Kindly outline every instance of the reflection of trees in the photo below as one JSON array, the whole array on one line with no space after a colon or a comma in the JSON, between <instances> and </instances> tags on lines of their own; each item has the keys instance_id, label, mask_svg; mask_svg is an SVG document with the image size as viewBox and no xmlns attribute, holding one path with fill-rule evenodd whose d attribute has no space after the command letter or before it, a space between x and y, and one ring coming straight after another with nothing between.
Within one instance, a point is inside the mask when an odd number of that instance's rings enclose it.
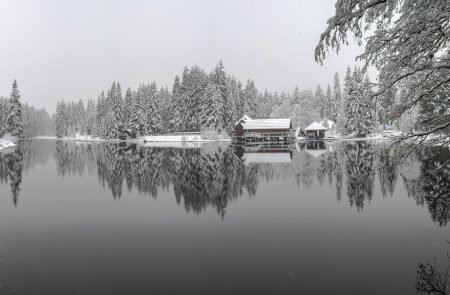
<instances>
[{"instance_id":1,"label":"reflection of trees","mask_svg":"<svg viewBox=\"0 0 450 295\"><path fill-rule=\"evenodd\" d=\"M16 148L14 151L10 151L5 153L0 153L0 183L7 183L9 182L11 189L13 200L14 205L17 206L19 194L20 194L20 186L22 181L23 159L23 154L20 148Z\"/></svg>"},{"instance_id":2,"label":"reflection of trees","mask_svg":"<svg viewBox=\"0 0 450 295\"><path fill-rule=\"evenodd\" d=\"M56 141L56 148L55 159L56 161L58 174L64 176L74 174L83 175L86 165L88 167L88 171L92 171L93 157L91 145L84 144L80 145L72 143L65 141Z\"/></svg>"},{"instance_id":3,"label":"reflection of trees","mask_svg":"<svg viewBox=\"0 0 450 295\"><path fill-rule=\"evenodd\" d=\"M418 178L408 179L407 177L403 177L408 196L414 198L417 204L426 205L431 215L432 220L441 226L446 225L450 219L450 152L447 148L436 149L422 151L417 155L420 161L420 172Z\"/></svg>"},{"instance_id":4,"label":"reflection of trees","mask_svg":"<svg viewBox=\"0 0 450 295\"><path fill-rule=\"evenodd\" d=\"M393 154L393 150L386 148L382 148L379 153L378 162L378 176L380 182L380 186L383 197L387 195L388 192L391 197L393 195L398 174L398 159L397 155Z\"/></svg>"},{"instance_id":5,"label":"reflection of trees","mask_svg":"<svg viewBox=\"0 0 450 295\"><path fill-rule=\"evenodd\" d=\"M252 164L248 166L243 165L230 149L223 149L219 147L215 150L144 147L139 145L121 145L110 143L95 145L75 145L69 142L58 142L55 157L59 174L64 176L76 173L82 174L88 162L95 163L99 181L103 187L108 187L114 198L120 198L122 194L122 187L125 182L129 191L135 189L140 193L157 197L158 189L167 189L172 185L178 203L184 202L185 211L198 213L204 210L209 206L215 207L219 214L223 215L230 201L242 195L245 187L250 196L255 194L260 179L269 180L273 178L272 166L268 164Z\"/></svg>"},{"instance_id":6,"label":"reflection of trees","mask_svg":"<svg viewBox=\"0 0 450 295\"><path fill-rule=\"evenodd\" d=\"M354 143L350 143L346 144L346 160L347 189L347 193L351 207L354 203L359 210L362 210L366 199L370 201L372 197L375 171L374 166L374 154L373 147L369 144L365 142L358 142Z\"/></svg>"},{"instance_id":7,"label":"reflection of trees","mask_svg":"<svg viewBox=\"0 0 450 295\"><path fill-rule=\"evenodd\" d=\"M304 151L308 146L301 144L301 151L293 153L292 162L283 164L255 163L245 165L234 155L232 150L218 146L212 149L185 149L146 147L138 145L121 145L110 143L77 145L71 142L57 141L55 158L59 175L81 174L87 169L92 173L97 173L99 182L110 190L114 198L121 198L124 183L130 192L134 189L141 193L156 198L159 190L166 190L173 187L177 203L183 203L187 211L198 213L211 205L223 216L230 201L246 192L251 196L255 195L261 181L269 182L275 179L295 177L298 185L309 187L317 180L319 185L329 184L335 186L336 196L340 200L345 173L348 198L351 206L355 205L358 210L362 209L366 202L371 200L374 189L375 169L377 169L381 193L385 195L393 195L400 165L400 153L381 145L375 145L365 142L334 144L331 149L328 143L320 147L323 153L313 155ZM446 225L449 219L450 165L445 161L450 158L450 152L440 153L434 152L418 154L418 161L412 160L421 172L419 176L407 180L403 174L404 182L409 196L414 198L418 204L427 206L434 221L441 225ZM25 151L24 159L28 157ZM430 173L437 168L442 168Z\"/></svg>"}]
</instances>

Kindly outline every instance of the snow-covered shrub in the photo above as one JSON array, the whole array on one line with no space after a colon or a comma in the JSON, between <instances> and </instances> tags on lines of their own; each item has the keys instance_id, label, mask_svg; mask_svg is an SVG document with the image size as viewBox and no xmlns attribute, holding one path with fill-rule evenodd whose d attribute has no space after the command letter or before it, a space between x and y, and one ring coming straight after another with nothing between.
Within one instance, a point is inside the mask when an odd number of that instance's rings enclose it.
<instances>
[{"instance_id":1,"label":"snow-covered shrub","mask_svg":"<svg viewBox=\"0 0 450 295\"><path fill-rule=\"evenodd\" d=\"M211 130L207 130L203 132L200 137L201 137L202 140L218 140L219 138L219 133L218 135L217 131Z\"/></svg>"}]
</instances>

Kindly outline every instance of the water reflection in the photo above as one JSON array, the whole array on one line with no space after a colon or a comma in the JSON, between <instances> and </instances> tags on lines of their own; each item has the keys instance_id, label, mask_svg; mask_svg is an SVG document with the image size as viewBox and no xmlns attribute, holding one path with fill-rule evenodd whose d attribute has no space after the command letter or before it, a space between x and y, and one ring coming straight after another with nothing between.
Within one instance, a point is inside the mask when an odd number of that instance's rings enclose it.
<instances>
[{"instance_id":1,"label":"water reflection","mask_svg":"<svg viewBox=\"0 0 450 295\"><path fill-rule=\"evenodd\" d=\"M418 162L412 164L414 169L419 170L419 176L403 175L404 184L408 192L408 196L414 199L418 205L427 206L431 216L432 220L440 225L446 225L450 219L450 151L448 148L436 149L431 152L423 151L417 153Z\"/></svg>"},{"instance_id":2,"label":"water reflection","mask_svg":"<svg viewBox=\"0 0 450 295\"><path fill-rule=\"evenodd\" d=\"M78 144L71 142L34 140L22 142L18 148L0 153L0 182L10 184L14 204L17 205L22 179L22 169L28 170L39 164L45 165L52 154L59 176L66 177L73 175L97 175L99 183L110 191L114 199L120 199L123 193L123 188L156 198L159 191L173 188L176 202L183 203L187 212L199 213L210 207L215 208L220 216L224 216L229 203L245 194L252 196L256 195L259 183L293 179L299 187L310 188L317 185L330 187L335 193L337 200L341 201L343 192L347 195L349 205L360 211L372 200L375 192L380 192L383 197L394 195L397 181L400 174L409 197L414 199L418 205L427 207L433 221L444 227L450 219L450 163L450 151L446 149L435 149L430 152L418 152L408 163L401 163L401 150L391 148L386 144L376 144L365 142L334 142L313 141L285 147L257 146L249 148L222 146L185 148L144 146L137 144L127 144L123 145L110 143L94 144ZM374 187L378 176L379 188Z\"/></svg>"},{"instance_id":3,"label":"water reflection","mask_svg":"<svg viewBox=\"0 0 450 295\"><path fill-rule=\"evenodd\" d=\"M10 150L6 151L7 152L0 153L0 183L9 183L11 190L14 205L17 206L19 196L20 192L20 186L22 181L23 159L23 152L19 149Z\"/></svg>"}]
</instances>

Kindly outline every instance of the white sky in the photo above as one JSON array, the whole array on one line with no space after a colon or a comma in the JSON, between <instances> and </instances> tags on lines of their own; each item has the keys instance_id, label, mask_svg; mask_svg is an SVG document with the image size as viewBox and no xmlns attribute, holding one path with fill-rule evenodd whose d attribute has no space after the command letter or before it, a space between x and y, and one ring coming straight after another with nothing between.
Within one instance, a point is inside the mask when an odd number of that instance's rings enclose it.
<instances>
[{"instance_id":1,"label":"white sky","mask_svg":"<svg viewBox=\"0 0 450 295\"><path fill-rule=\"evenodd\" d=\"M120 80L123 92L128 86L136 88L139 83L156 81L159 86L168 85L170 89L175 75L181 73L184 67L196 64L208 71L222 58L227 72L244 82L249 78L254 80L259 90L290 91L297 85L302 89L315 89L318 83L323 84L331 83L335 71L339 72L342 80L347 65L354 65L354 58L363 50L355 46L344 48L339 55L332 53L326 60L324 66L314 63L314 50L321 32L326 28L326 20L333 15L335 0L142 0L117 1L113 0L38 0L0 0L0 96L8 96L13 79L17 79L23 100L34 106L46 108L53 113L58 99L69 100L95 98L115 80Z\"/></svg>"}]
</instances>

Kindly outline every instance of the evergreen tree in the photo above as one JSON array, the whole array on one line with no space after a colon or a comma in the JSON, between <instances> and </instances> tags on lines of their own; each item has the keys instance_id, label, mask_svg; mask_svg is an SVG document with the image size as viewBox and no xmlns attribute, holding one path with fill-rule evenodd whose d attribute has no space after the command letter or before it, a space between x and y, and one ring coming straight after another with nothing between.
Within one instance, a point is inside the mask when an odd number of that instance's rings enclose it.
<instances>
[{"instance_id":1,"label":"evergreen tree","mask_svg":"<svg viewBox=\"0 0 450 295\"><path fill-rule=\"evenodd\" d=\"M66 103L63 101L57 103L56 113L55 126L56 135L59 139L60 138L67 136L68 131L67 130L67 112Z\"/></svg>"},{"instance_id":2,"label":"evergreen tree","mask_svg":"<svg viewBox=\"0 0 450 295\"><path fill-rule=\"evenodd\" d=\"M129 121L131 116L132 106L133 101L131 88L129 87L128 87L125 95L123 109L123 122L124 126L128 127Z\"/></svg>"},{"instance_id":3,"label":"evergreen tree","mask_svg":"<svg viewBox=\"0 0 450 295\"><path fill-rule=\"evenodd\" d=\"M22 106L20 100L20 94L18 89L18 85L16 80L14 80L12 86L12 91L10 97L10 108L6 128L7 132L12 135L20 138L23 134L23 125L22 110Z\"/></svg>"},{"instance_id":4,"label":"evergreen tree","mask_svg":"<svg viewBox=\"0 0 450 295\"><path fill-rule=\"evenodd\" d=\"M220 128L221 124L221 117L219 112L222 100L221 96L220 91L217 86L213 84L209 84L206 89L203 103L204 107L204 111L202 112L201 123L202 126L208 129L212 129L216 130Z\"/></svg>"},{"instance_id":5,"label":"evergreen tree","mask_svg":"<svg viewBox=\"0 0 450 295\"><path fill-rule=\"evenodd\" d=\"M330 113L330 119L336 123L337 122L337 118L342 106L342 100L341 87L338 73L336 72L334 76L333 96L330 105L331 110Z\"/></svg>"},{"instance_id":6,"label":"evergreen tree","mask_svg":"<svg viewBox=\"0 0 450 295\"><path fill-rule=\"evenodd\" d=\"M180 80L179 76L175 76L174 83L172 89L172 94L169 107L169 112L168 125L169 131L174 131L179 130L179 129L181 125L181 89Z\"/></svg>"},{"instance_id":7,"label":"evergreen tree","mask_svg":"<svg viewBox=\"0 0 450 295\"><path fill-rule=\"evenodd\" d=\"M370 82L367 75L364 78L360 69L355 67L350 83L345 87L350 90L347 95L346 108L346 128L347 132L352 133L358 137L363 137L373 131L375 127L374 108L370 96L371 92L370 87Z\"/></svg>"},{"instance_id":8,"label":"evergreen tree","mask_svg":"<svg viewBox=\"0 0 450 295\"><path fill-rule=\"evenodd\" d=\"M314 96L316 108L319 116L322 120L325 116L326 106L327 105L326 103L325 96L322 89L320 85L319 84L316 90L315 95L316 96Z\"/></svg>"},{"instance_id":9,"label":"evergreen tree","mask_svg":"<svg viewBox=\"0 0 450 295\"><path fill-rule=\"evenodd\" d=\"M331 86L328 84L325 97L325 104L324 117L328 119L334 118L333 102Z\"/></svg>"},{"instance_id":10,"label":"evergreen tree","mask_svg":"<svg viewBox=\"0 0 450 295\"><path fill-rule=\"evenodd\" d=\"M7 120L9 116L9 114L10 108L8 99L1 97L0 98L0 137L1 137L8 131L6 130L7 124Z\"/></svg>"},{"instance_id":11,"label":"evergreen tree","mask_svg":"<svg viewBox=\"0 0 450 295\"><path fill-rule=\"evenodd\" d=\"M129 127L136 135L137 136L145 135L146 133L146 122L145 109L143 99L143 85L140 85L137 92L133 94L133 99L132 110L130 120Z\"/></svg>"}]
</instances>

